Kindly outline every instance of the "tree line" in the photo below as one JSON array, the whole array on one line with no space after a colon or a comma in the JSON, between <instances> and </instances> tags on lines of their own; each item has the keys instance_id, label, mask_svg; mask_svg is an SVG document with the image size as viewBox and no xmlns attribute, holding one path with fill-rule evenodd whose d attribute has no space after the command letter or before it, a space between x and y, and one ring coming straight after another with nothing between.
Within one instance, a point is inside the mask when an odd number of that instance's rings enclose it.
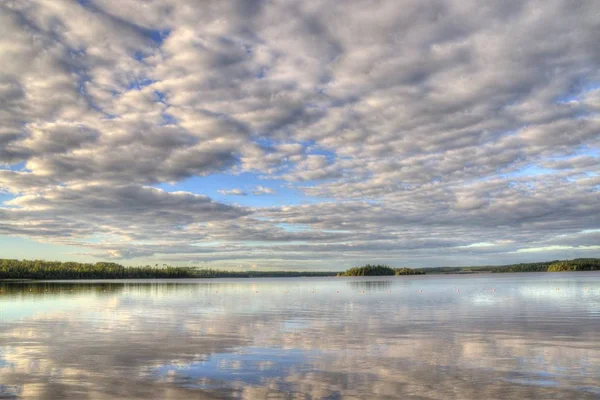
<instances>
[{"instance_id":1,"label":"tree line","mask_svg":"<svg viewBox=\"0 0 600 400\"><path fill-rule=\"evenodd\" d=\"M94 263L61 262L55 261L0 259L0 279L31 279L38 280L51 279L55 280L68 279L129 279L152 278L190 278L195 276L192 268L172 267L168 266L162 267L143 266L139 267L126 267L116 263L102 262Z\"/></svg>"},{"instance_id":2,"label":"tree line","mask_svg":"<svg viewBox=\"0 0 600 400\"><path fill-rule=\"evenodd\" d=\"M573 260L561 261L555 262L548 266L547 272L577 271L593 271L600 270L600 259L575 259Z\"/></svg>"},{"instance_id":3,"label":"tree line","mask_svg":"<svg viewBox=\"0 0 600 400\"><path fill-rule=\"evenodd\" d=\"M524 263L496 266L477 266L455 267L436 267L424 269L428 274L431 273L453 274L458 273L481 273L485 272L498 273L529 272L548 272L571 271L591 271L600 270L600 259L596 258L579 258L571 260L558 260L542 262Z\"/></svg>"},{"instance_id":4,"label":"tree line","mask_svg":"<svg viewBox=\"0 0 600 400\"><path fill-rule=\"evenodd\" d=\"M343 272L338 273L337 276L382 276L405 275L434 274L486 273L542 272L581 271L593 271L600 270L600 259L596 258L580 258L571 260L559 260L543 262L525 263L497 266L477 266L455 267L437 267L413 269L409 268L395 268L384 265L373 265L369 264L362 266L351 268Z\"/></svg>"},{"instance_id":5,"label":"tree line","mask_svg":"<svg viewBox=\"0 0 600 400\"><path fill-rule=\"evenodd\" d=\"M130 279L201 278L245 278L268 277L308 277L331 276L378 276L411 275L446 273L468 273L489 272L494 273L529 272L591 271L600 270L600 259L594 258L580 258L571 260L558 260L545 262L516 264L500 266L446 267L422 268L417 269L407 268L395 268L385 265L367 265L351 268L343 272L299 271L230 271L190 267L154 266L127 267L116 263L107 262L87 263L29 260L0 259L0 280L6 279L23 280L27 279L36 280L97 279Z\"/></svg>"},{"instance_id":6,"label":"tree line","mask_svg":"<svg viewBox=\"0 0 600 400\"><path fill-rule=\"evenodd\" d=\"M5 279L23 280L27 279L34 280L58 280L81 279L141 279L190 278L228 278L277 277L333 276L335 276L336 272L324 272L308 271L304 272L294 271L229 271L214 269L203 269L192 267L174 267L166 265L160 266L152 266L128 267L115 263L106 262L90 263L67 262L35 260L0 259L0 280Z\"/></svg>"}]
</instances>

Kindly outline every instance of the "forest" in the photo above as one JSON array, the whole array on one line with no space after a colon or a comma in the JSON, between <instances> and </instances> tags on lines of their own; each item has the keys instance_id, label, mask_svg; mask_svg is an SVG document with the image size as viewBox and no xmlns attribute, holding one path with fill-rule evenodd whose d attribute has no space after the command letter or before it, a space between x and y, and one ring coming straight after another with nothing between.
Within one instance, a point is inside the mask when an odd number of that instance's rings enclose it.
<instances>
[{"instance_id":1,"label":"forest","mask_svg":"<svg viewBox=\"0 0 600 400\"><path fill-rule=\"evenodd\" d=\"M496 266L477 266L455 267L435 267L423 269L428 274L441 274L472 273L501 273L524 272L549 272L572 271L591 271L600 270L600 259L596 258L580 258L571 260L559 260L542 262L513 264Z\"/></svg>"},{"instance_id":2,"label":"forest","mask_svg":"<svg viewBox=\"0 0 600 400\"><path fill-rule=\"evenodd\" d=\"M53 279L57 280L66 279L129 279L152 278L194 278L194 268L171 267L167 266L161 267L144 266L140 267L126 267L117 263L99 262L94 264L88 263L66 262L35 260L0 259L0 279L31 279L38 280Z\"/></svg>"},{"instance_id":3,"label":"forest","mask_svg":"<svg viewBox=\"0 0 600 400\"><path fill-rule=\"evenodd\" d=\"M550 272L578 271L600 271L600 259L576 259L572 260L554 262L550 265L548 267L547 271Z\"/></svg>"},{"instance_id":4,"label":"forest","mask_svg":"<svg viewBox=\"0 0 600 400\"><path fill-rule=\"evenodd\" d=\"M374 265L366 264L368 265L357 267L351 268L343 272L338 273L337 276L383 276L406 275L413 275L424 274L423 270L416 270L409 268L393 268L386 265Z\"/></svg>"},{"instance_id":5,"label":"forest","mask_svg":"<svg viewBox=\"0 0 600 400\"><path fill-rule=\"evenodd\" d=\"M6 279L19 280L29 279L34 280L59 280L82 279L151 279L180 278L216 278L287 277L324 276L335 276L336 272L325 272L307 271L303 272L293 271L230 271L189 267L157 266L127 267L116 263L102 262L94 263L61 262L55 261L31 260L0 259L0 280Z\"/></svg>"}]
</instances>

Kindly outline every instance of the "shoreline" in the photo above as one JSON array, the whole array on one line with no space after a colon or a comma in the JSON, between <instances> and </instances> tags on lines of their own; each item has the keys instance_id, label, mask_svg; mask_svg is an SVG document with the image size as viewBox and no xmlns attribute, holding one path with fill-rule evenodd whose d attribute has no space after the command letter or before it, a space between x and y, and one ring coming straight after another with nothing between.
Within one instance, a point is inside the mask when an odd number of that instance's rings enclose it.
<instances>
[{"instance_id":1,"label":"shoreline","mask_svg":"<svg viewBox=\"0 0 600 400\"><path fill-rule=\"evenodd\" d=\"M53 261L0 259L0 282L75 280L100 280L133 279L140 280L163 279L167 280L178 279L254 278L301 278L312 277L383 276L455 275L469 275L536 272L600 271L600 258L580 258L569 260L557 260L541 262L493 266L488 265L476 266L450 267L412 268L405 267L395 268L384 265L369 265L354 267L344 271L231 271L207 268L202 269L187 267L157 266L127 267L116 263L100 262L94 264L88 263L64 262Z\"/></svg>"},{"instance_id":2,"label":"shoreline","mask_svg":"<svg viewBox=\"0 0 600 400\"><path fill-rule=\"evenodd\" d=\"M238 279L242 280L253 279L293 279L316 278L383 278L404 278L409 277L414 278L436 276L463 276L486 275L496 275L500 276L512 274L530 274L547 273L547 271L515 271L505 272L480 271L476 272L460 273L457 272L429 273L409 275L378 275L344 276L329 275L295 276L227 276L197 277L148 277L138 278L134 277L126 278L75 278L53 279L38 279L34 278L14 279L0 279L0 284L13 283L43 283L47 282L52 283L93 282L112 282L135 281L183 281L206 280L229 279ZM600 270L579 270L575 271L557 271L560 273L581 273L600 272ZM556 273L550 273L550 277Z\"/></svg>"}]
</instances>

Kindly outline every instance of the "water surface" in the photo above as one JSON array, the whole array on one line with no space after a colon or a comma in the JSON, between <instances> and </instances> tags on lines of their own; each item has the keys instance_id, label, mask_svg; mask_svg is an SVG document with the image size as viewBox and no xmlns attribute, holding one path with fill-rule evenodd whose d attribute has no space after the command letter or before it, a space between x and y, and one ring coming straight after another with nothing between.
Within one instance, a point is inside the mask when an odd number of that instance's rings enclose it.
<instances>
[{"instance_id":1,"label":"water surface","mask_svg":"<svg viewBox=\"0 0 600 400\"><path fill-rule=\"evenodd\" d=\"M95 399L118 398L172 399L199 398L316 398L491 399L512 398L547 399L600 398L600 272L422 276L382 278L304 278L126 281L103 281L0 283L0 398Z\"/></svg>"}]
</instances>

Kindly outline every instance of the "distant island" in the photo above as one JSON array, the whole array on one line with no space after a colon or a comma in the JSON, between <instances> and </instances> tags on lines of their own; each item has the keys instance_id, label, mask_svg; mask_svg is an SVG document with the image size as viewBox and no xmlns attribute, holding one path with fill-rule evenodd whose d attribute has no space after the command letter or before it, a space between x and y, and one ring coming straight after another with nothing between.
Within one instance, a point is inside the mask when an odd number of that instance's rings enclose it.
<instances>
[{"instance_id":1,"label":"distant island","mask_svg":"<svg viewBox=\"0 0 600 400\"><path fill-rule=\"evenodd\" d=\"M337 276L383 276L406 275L415 275L426 274L422 269L417 270L409 268L393 268L386 265L372 265L368 264L364 266L351 268L343 272L338 273Z\"/></svg>"},{"instance_id":2,"label":"distant island","mask_svg":"<svg viewBox=\"0 0 600 400\"><path fill-rule=\"evenodd\" d=\"M105 262L87 263L29 260L0 259L0 280L62 280L85 279L155 279L178 278L238 278L279 277L378 276L439 274L507 273L512 272L552 272L575 271L595 271L600 270L600 258L580 258L571 260L559 260L535 263L526 263L498 266L435 267L429 268L395 268L385 265L367 265L351 268L343 272L331 271L324 272L318 271L231 271L190 267L156 266L127 267L116 263Z\"/></svg>"}]
</instances>

